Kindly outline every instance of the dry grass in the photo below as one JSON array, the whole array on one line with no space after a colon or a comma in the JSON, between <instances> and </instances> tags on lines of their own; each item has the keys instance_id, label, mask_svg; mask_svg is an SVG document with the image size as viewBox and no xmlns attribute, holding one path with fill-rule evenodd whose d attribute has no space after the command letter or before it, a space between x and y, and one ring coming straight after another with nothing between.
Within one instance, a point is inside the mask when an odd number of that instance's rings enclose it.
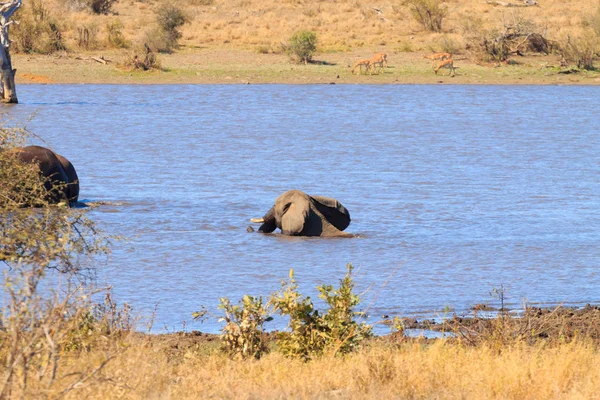
<instances>
[{"instance_id":1,"label":"dry grass","mask_svg":"<svg viewBox=\"0 0 600 400\"><path fill-rule=\"evenodd\" d=\"M439 34L424 31L411 16L408 6L399 1L385 0L375 3L358 0L338 0L334 2L321 2L314 0L255 0L224 0L204 1L181 0L171 3L182 9L191 21L182 28L183 37L181 43L187 47L230 45L253 50L265 45L277 50L297 30L311 30L317 32L321 51L343 51L364 47L399 48L409 41L414 51L427 51L431 48L439 50ZM516 12L542 27L547 27L549 38L557 38L562 35L578 33L591 12L598 7L598 0L546 0L536 7L512 8L494 6L478 0L450 0L445 3L448 9L448 15L444 20L442 34L460 43L461 27L466 19L479 18L483 28L488 29L498 26L505 17ZM163 4L159 1L121 1L112 6L116 14L102 15L92 15L83 11L76 12L65 6L65 0L43 0L51 17L58 20L69 48L77 50L78 34L77 28L86 25L98 26L98 41L107 44L107 25L120 20L125 38L133 42L142 41L147 32L156 24L155 10Z\"/></svg>"},{"instance_id":2,"label":"dry grass","mask_svg":"<svg viewBox=\"0 0 600 400\"><path fill-rule=\"evenodd\" d=\"M377 342L359 352L343 358L322 358L307 362L287 358L276 352L257 360L247 361L233 361L215 350L211 343L178 349L176 344L162 341L158 336L133 336L128 340L126 352L106 365L101 375L94 382L72 391L66 398L106 399L111 398L162 399L233 398L239 399L274 398L381 398L449 399L462 398L511 399L538 399L559 398L588 399L595 398L600 384L600 353L594 344L579 342L551 346L543 343L532 346L517 344L504 347L501 351L489 346L468 347L440 340L430 345L420 340L398 344ZM82 354L66 354L63 358L65 364L61 371L62 376L68 376L70 371L80 371L93 368L105 356L101 350Z\"/></svg>"},{"instance_id":3,"label":"dry grass","mask_svg":"<svg viewBox=\"0 0 600 400\"><path fill-rule=\"evenodd\" d=\"M188 399L207 398L264 399L280 398L355 399L370 398L453 399L594 399L600 384L600 352L598 330L599 307L592 307L576 310L560 307L553 310L532 309L529 316L515 319L501 316L495 319L462 321L450 330L467 333L450 339L407 338L398 332L389 336L369 339L360 349L344 356L320 356L304 362L302 358L286 358L280 350L275 335L269 335L271 352L258 359L229 358L222 350L217 336L197 332L151 335L120 330L87 336L86 346L62 352L56 380L51 387L40 387L33 379L29 386L29 394L54 398L82 376L91 376L87 381L72 388L64 398L113 399Z\"/></svg>"}]
</instances>

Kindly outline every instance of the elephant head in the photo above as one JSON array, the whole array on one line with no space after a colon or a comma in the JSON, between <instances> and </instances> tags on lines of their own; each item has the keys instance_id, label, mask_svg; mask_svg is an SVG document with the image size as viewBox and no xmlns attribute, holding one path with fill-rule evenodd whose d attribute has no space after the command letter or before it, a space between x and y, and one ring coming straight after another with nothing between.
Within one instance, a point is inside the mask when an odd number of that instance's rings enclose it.
<instances>
[{"instance_id":1,"label":"elephant head","mask_svg":"<svg viewBox=\"0 0 600 400\"><path fill-rule=\"evenodd\" d=\"M263 218L250 220L262 224L258 231L265 233L271 233L278 227L284 235L299 236L349 237L353 235L341 232L349 226L351 220L348 210L340 203L336 199L319 196L311 196L299 190L291 190L284 193L277 198L273 207L267 212Z\"/></svg>"},{"instance_id":2,"label":"elephant head","mask_svg":"<svg viewBox=\"0 0 600 400\"><path fill-rule=\"evenodd\" d=\"M39 146L27 146L27 147L16 149L17 156L20 161L26 163L34 163L38 166L43 177L47 178L45 185L46 190L48 193L48 201L52 203L58 203L62 201L68 201L71 206L77 203L79 194L79 182L77 174L71 162L62 156L57 154L46 148Z\"/></svg>"}]
</instances>

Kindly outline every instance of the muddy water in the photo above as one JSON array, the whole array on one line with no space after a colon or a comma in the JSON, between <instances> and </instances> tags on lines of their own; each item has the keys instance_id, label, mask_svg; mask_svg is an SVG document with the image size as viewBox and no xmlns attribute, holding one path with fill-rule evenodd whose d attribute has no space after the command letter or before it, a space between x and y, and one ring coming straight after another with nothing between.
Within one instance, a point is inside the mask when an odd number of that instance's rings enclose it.
<instances>
[{"instance_id":1,"label":"muddy water","mask_svg":"<svg viewBox=\"0 0 600 400\"><path fill-rule=\"evenodd\" d=\"M99 280L113 285L118 299L132 304L141 315L150 315L156 306L154 329L199 329L215 333L220 326L214 319L201 325L191 322L191 313L204 305L215 311L220 296L238 299L244 294L267 295L294 269L302 292L316 297L315 284L338 282L350 262L356 267L356 279L372 319L387 315L442 316L450 308L461 314L476 303L500 304L490 293L503 286L507 304L518 307L523 301L546 304L600 302L600 117L598 113L599 87L456 86L156 86L32 85L18 87L21 104L7 110L14 122L36 113L28 127L52 148L71 159L81 178L81 199L111 203L95 209L91 216L109 231L129 238L116 244L109 265L102 268ZM249 219L265 213L279 193L295 187L311 194L337 197L349 210L353 219L348 231L359 235L354 239L294 239L246 233Z\"/></svg>"}]
</instances>

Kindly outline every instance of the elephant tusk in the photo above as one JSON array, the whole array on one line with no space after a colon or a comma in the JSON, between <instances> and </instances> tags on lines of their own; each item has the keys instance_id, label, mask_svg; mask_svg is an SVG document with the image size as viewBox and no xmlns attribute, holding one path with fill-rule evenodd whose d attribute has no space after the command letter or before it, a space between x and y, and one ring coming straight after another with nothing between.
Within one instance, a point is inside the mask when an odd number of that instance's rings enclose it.
<instances>
[{"instance_id":1,"label":"elephant tusk","mask_svg":"<svg viewBox=\"0 0 600 400\"><path fill-rule=\"evenodd\" d=\"M252 218L250 221L253 223L262 223L264 222L264 218Z\"/></svg>"}]
</instances>

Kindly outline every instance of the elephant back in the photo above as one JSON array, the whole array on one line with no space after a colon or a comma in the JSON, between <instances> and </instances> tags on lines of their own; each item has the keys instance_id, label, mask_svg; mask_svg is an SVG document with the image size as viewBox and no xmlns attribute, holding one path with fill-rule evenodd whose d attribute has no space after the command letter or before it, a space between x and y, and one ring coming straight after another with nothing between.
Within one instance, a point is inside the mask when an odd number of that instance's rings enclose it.
<instances>
[{"instance_id":1,"label":"elephant back","mask_svg":"<svg viewBox=\"0 0 600 400\"><path fill-rule=\"evenodd\" d=\"M33 163L37 164L42 175L48 179L45 183L45 187L49 194L49 200L52 202L58 202L64 199L67 195L64 189L59 192L53 187L57 184L67 184L69 181L67 174L57 156L49 149L39 146L27 146L17 151L17 155L20 161L26 163Z\"/></svg>"},{"instance_id":2,"label":"elephant back","mask_svg":"<svg viewBox=\"0 0 600 400\"><path fill-rule=\"evenodd\" d=\"M330 223L336 228L341 231L345 230L350 224L351 220L349 211L338 201L335 199L322 196L311 196L311 198L315 207L327 220Z\"/></svg>"}]
</instances>

